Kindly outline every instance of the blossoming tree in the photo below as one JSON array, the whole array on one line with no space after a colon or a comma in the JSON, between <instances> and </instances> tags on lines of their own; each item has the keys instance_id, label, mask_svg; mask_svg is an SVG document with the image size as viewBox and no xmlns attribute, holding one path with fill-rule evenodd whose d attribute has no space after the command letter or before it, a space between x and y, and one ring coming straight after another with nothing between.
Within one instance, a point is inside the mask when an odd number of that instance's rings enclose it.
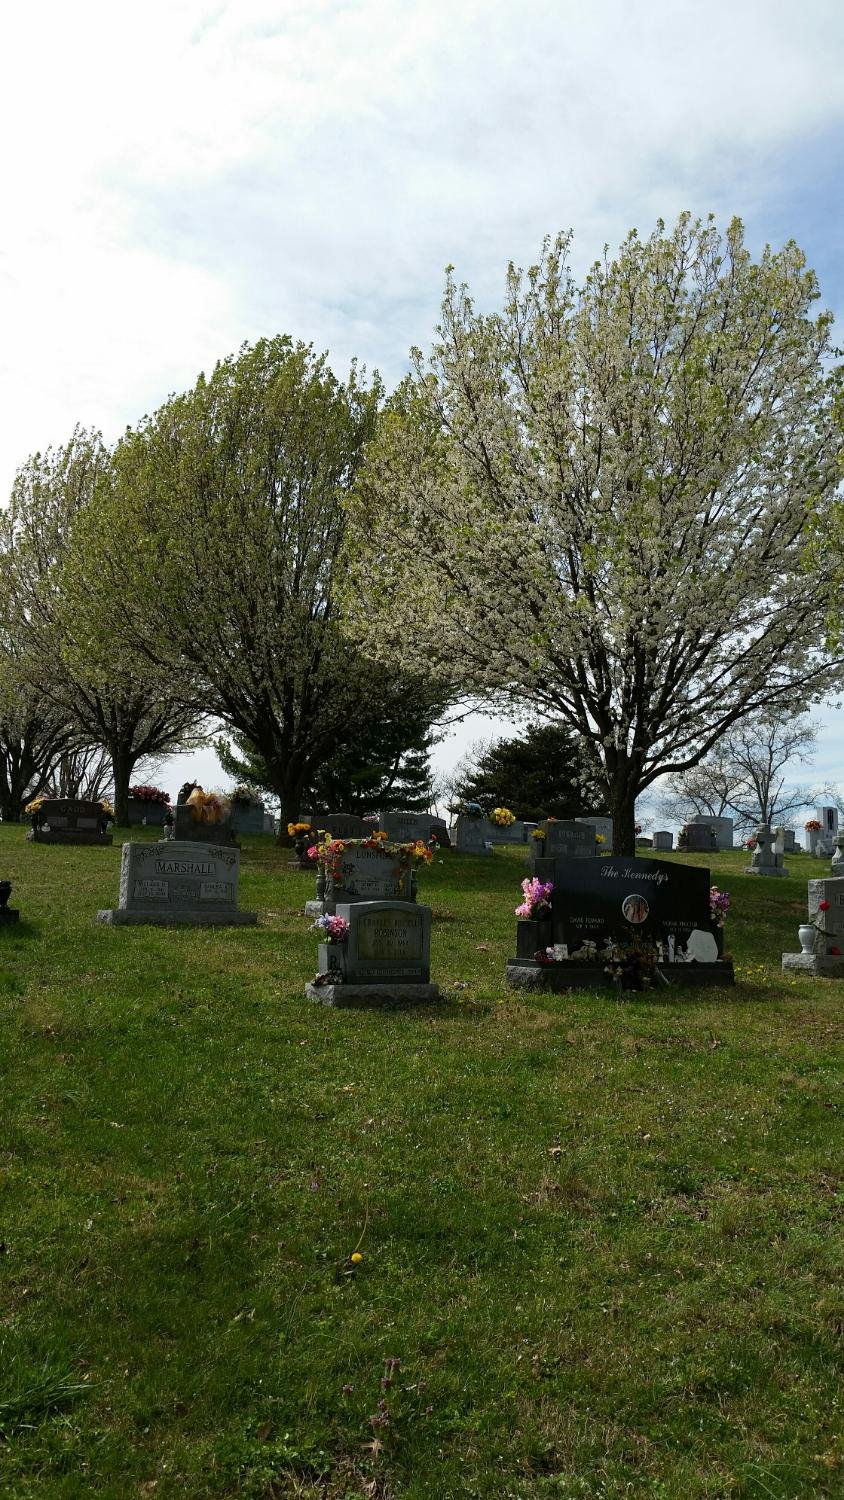
<instances>
[{"instance_id":1,"label":"blossoming tree","mask_svg":"<svg viewBox=\"0 0 844 1500\"><path fill-rule=\"evenodd\" d=\"M668 233L662 222L646 241L631 232L614 260L606 253L577 287L568 267L568 237L545 243L540 263L525 274L510 267L503 310L482 315L449 273L438 340L427 362L414 350L414 368L383 415L353 498L344 598L356 634L373 650L442 672L463 695L538 709L572 727L582 739L613 816L617 852L633 852L635 798L659 776L695 765L731 726L761 711L821 698L840 675L843 660L823 651L828 584L800 569L810 514L817 521L830 509L836 480L832 380L826 369L830 316L810 316L817 284L794 243L751 259L738 220L724 232L684 215ZM383 583L377 598L363 598L361 584L374 560Z\"/></svg>"}]
</instances>

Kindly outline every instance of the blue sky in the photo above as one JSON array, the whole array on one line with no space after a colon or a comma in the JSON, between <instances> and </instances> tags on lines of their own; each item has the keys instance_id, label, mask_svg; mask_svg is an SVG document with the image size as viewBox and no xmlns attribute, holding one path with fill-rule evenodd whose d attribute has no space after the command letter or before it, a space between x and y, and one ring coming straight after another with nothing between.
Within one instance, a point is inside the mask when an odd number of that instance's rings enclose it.
<instances>
[{"instance_id":1,"label":"blue sky","mask_svg":"<svg viewBox=\"0 0 844 1500\"><path fill-rule=\"evenodd\" d=\"M108 440L246 339L283 331L327 349L340 375L354 355L393 383L406 368L408 346L429 344L448 262L486 306L499 300L507 261L534 261L543 235L572 227L576 272L635 225L643 231L683 210L744 218L751 248L795 238L819 274L824 303L844 322L844 232L840 207L844 162L844 9L839 0L590 0L235 0L147 0L142 8L90 0L80 7L48 1L5 14L0 31L0 113L7 145L2 168L7 219L0 255L2 323L0 493L29 452L66 438L76 422L100 427ZM813 775L844 781L844 717L828 709ZM441 751L451 761L482 724L464 730ZM211 756L198 767L206 783L219 778Z\"/></svg>"}]
</instances>

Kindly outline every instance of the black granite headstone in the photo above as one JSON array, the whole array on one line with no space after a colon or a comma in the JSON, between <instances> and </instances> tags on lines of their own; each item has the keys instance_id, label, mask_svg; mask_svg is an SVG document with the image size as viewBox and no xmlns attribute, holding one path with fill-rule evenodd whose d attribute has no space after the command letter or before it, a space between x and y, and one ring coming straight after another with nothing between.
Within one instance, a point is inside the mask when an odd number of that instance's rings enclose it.
<instances>
[{"instance_id":1,"label":"black granite headstone","mask_svg":"<svg viewBox=\"0 0 844 1500\"><path fill-rule=\"evenodd\" d=\"M622 856L615 856L587 862L581 859L543 858L535 860L535 872L542 881L554 881L552 900L552 942L567 944L570 952L579 948L584 941L628 941L638 935L655 942L674 938L678 947L684 947L693 929L713 933L721 954L723 947L722 929L713 924L709 907L710 875L708 870L664 861Z\"/></svg>"}]
</instances>

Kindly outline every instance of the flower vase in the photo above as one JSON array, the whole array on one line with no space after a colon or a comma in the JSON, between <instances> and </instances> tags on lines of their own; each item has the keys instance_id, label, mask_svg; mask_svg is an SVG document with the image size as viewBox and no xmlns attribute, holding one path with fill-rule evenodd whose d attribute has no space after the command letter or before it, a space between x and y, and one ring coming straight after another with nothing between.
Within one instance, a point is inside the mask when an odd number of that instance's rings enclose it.
<instances>
[{"instance_id":1,"label":"flower vase","mask_svg":"<svg viewBox=\"0 0 844 1500\"><path fill-rule=\"evenodd\" d=\"M813 954L815 950L816 932L814 925L810 924L802 924L798 930L798 935L801 946L802 953L808 955Z\"/></svg>"}]
</instances>

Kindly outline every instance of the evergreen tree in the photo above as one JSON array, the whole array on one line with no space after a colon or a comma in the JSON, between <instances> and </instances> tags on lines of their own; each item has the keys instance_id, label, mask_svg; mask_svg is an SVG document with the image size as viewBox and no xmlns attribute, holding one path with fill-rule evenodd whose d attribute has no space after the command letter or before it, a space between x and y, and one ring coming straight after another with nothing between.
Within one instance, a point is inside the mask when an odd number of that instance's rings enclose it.
<instances>
[{"instance_id":1,"label":"evergreen tree","mask_svg":"<svg viewBox=\"0 0 844 1500\"><path fill-rule=\"evenodd\" d=\"M586 763L576 737L563 725L554 722L530 726L522 736L498 739L479 753L473 766L455 782L454 791L459 800L477 802L488 811L495 806L506 806L520 818L537 821L547 816L568 818L585 812L604 812L604 800L594 778L586 769Z\"/></svg>"}]
</instances>

